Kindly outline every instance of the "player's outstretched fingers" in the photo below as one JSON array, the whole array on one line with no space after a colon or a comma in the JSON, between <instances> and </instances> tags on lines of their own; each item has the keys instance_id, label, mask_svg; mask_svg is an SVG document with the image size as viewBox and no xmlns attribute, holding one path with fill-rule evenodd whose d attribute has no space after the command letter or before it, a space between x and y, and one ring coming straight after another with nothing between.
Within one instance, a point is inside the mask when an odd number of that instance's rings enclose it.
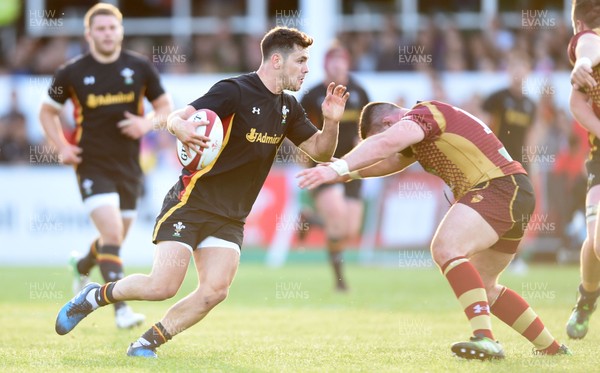
<instances>
[{"instance_id":1,"label":"player's outstretched fingers","mask_svg":"<svg viewBox=\"0 0 600 373\"><path fill-rule=\"evenodd\" d=\"M326 93L328 95L329 95L333 94L336 84L335 86L335 82L331 82L331 84L330 82L327 88Z\"/></svg>"}]
</instances>

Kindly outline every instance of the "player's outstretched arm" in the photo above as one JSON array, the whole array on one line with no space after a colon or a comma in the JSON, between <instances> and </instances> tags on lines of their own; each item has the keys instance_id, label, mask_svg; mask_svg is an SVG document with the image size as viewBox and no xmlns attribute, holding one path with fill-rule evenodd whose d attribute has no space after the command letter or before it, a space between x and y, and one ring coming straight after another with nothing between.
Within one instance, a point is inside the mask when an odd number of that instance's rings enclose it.
<instances>
[{"instance_id":1,"label":"player's outstretched arm","mask_svg":"<svg viewBox=\"0 0 600 373\"><path fill-rule=\"evenodd\" d=\"M298 146L316 161L324 162L328 161L332 158L337 146L339 127L339 122L342 118L347 100L349 96L345 86L340 85L336 86L332 81L327 88L327 94L322 105L322 109L324 120L322 129Z\"/></svg>"},{"instance_id":2,"label":"player's outstretched arm","mask_svg":"<svg viewBox=\"0 0 600 373\"><path fill-rule=\"evenodd\" d=\"M207 121L192 122L187 120L193 113L197 111L193 106L188 105L185 107L174 111L168 116L166 125L169 132L177 137L182 143L188 155L192 157L189 151L191 147L198 153L202 153L202 148L207 148L210 138L197 134L195 129L199 126L204 126L210 123Z\"/></svg>"},{"instance_id":3,"label":"player's outstretched arm","mask_svg":"<svg viewBox=\"0 0 600 373\"><path fill-rule=\"evenodd\" d=\"M349 180L350 179L381 177L388 176L400 172L417 161L414 157L405 157L400 153L396 153L383 160L371 166L355 171L350 172Z\"/></svg>"},{"instance_id":4,"label":"player's outstretched arm","mask_svg":"<svg viewBox=\"0 0 600 373\"><path fill-rule=\"evenodd\" d=\"M60 161L65 164L79 164L81 160L80 154L82 153L82 149L69 143L65 137L62 128L59 117L60 109L47 103L42 103L39 115L39 119L44 130L45 135L47 138L57 149Z\"/></svg>"},{"instance_id":5,"label":"player's outstretched arm","mask_svg":"<svg viewBox=\"0 0 600 373\"><path fill-rule=\"evenodd\" d=\"M163 94L152 101L153 111L144 116L136 115L125 111L125 119L120 121L118 125L123 134L133 139L139 139L151 130L156 129L165 128L167 117L173 109L172 102L170 98L167 94Z\"/></svg>"},{"instance_id":6,"label":"player's outstretched arm","mask_svg":"<svg viewBox=\"0 0 600 373\"><path fill-rule=\"evenodd\" d=\"M315 167L301 171L298 175L299 179L299 187L304 188L313 189L323 184L334 182L339 176L350 175L354 170L358 170L372 166L391 156L424 139L425 134L421 128L415 122L407 120L401 120L384 131L368 138L362 142L349 153L340 160L336 161L325 167Z\"/></svg>"},{"instance_id":7,"label":"player's outstretched arm","mask_svg":"<svg viewBox=\"0 0 600 373\"><path fill-rule=\"evenodd\" d=\"M573 88L571 91L570 101L569 103L571 112L574 118L591 133L600 139L600 119L597 117L589 103L589 100L587 95Z\"/></svg>"},{"instance_id":8,"label":"player's outstretched arm","mask_svg":"<svg viewBox=\"0 0 600 373\"><path fill-rule=\"evenodd\" d=\"M577 89L589 87L594 87L598 84L592 76L592 68L600 63L600 36L589 33L581 36L577 43L575 54L577 59L571 73L571 81L574 88Z\"/></svg>"}]
</instances>

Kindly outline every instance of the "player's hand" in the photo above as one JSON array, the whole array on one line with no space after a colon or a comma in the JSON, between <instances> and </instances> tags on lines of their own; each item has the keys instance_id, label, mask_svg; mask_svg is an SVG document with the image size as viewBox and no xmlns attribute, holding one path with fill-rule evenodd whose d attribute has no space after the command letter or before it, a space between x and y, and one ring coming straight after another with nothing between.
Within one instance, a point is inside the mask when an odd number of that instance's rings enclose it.
<instances>
[{"instance_id":1,"label":"player's hand","mask_svg":"<svg viewBox=\"0 0 600 373\"><path fill-rule=\"evenodd\" d=\"M117 126L121 129L121 133L126 136L132 139L136 140L140 138L146 134L150 129L152 124L148 125L148 120L143 117L125 111L124 113L125 119L118 122Z\"/></svg>"},{"instance_id":2,"label":"player's hand","mask_svg":"<svg viewBox=\"0 0 600 373\"><path fill-rule=\"evenodd\" d=\"M75 165L81 163L82 159L79 155L83 152L81 148L75 145L70 144L66 144L58 150L58 155L60 162L66 165Z\"/></svg>"},{"instance_id":3,"label":"player's hand","mask_svg":"<svg viewBox=\"0 0 600 373\"><path fill-rule=\"evenodd\" d=\"M335 122L339 122L342 117L344 112L345 106L349 96L349 92L346 91L346 87L342 85L337 85L337 87L333 81L327 86L327 93L321 107L322 109L323 116L326 120L330 120Z\"/></svg>"},{"instance_id":4,"label":"player's hand","mask_svg":"<svg viewBox=\"0 0 600 373\"><path fill-rule=\"evenodd\" d=\"M191 121L185 120L180 117L176 117L172 119L176 122L169 125L177 138L181 141L186 152L190 158L193 158L190 149L201 155L203 149L209 147L210 138L206 136L201 135L196 132L197 127L208 125L210 122L202 120L200 121Z\"/></svg>"},{"instance_id":5,"label":"player's hand","mask_svg":"<svg viewBox=\"0 0 600 373\"><path fill-rule=\"evenodd\" d=\"M326 166L318 166L313 168L305 169L298 173L296 177L300 180L298 184L300 188L312 190L321 185L330 183L341 182L345 180L345 176L339 176L333 168Z\"/></svg>"},{"instance_id":6,"label":"player's hand","mask_svg":"<svg viewBox=\"0 0 600 373\"><path fill-rule=\"evenodd\" d=\"M592 75L592 67L586 64L576 64L573 69L571 73L571 83L574 89L578 90L584 88L589 88L596 87L597 83Z\"/></svg>"}]
</instances>

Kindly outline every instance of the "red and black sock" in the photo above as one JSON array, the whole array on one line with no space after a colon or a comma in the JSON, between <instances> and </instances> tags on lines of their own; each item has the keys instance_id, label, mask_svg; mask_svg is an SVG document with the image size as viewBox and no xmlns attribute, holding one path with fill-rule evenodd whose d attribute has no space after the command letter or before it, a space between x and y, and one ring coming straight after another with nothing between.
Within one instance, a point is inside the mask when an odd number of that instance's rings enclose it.
<instances>
[{"instance_id":1,"label":"red and black sock","mask_svg":"<svg viewBox=\"0 0 600 373\"><path fill-rule=\"evenodd\" d=\"M96 303L100 306L104 306L110 304L114 304L116 301L112 294L116 282L109 282L96 290L95 297Z\"/></svg>"},{"instance_id":2,"label":"red and black sock","mask_svg":"<svg viewBox=\"0 0 600 373\"><path fill-rule=\"evenodd\" d=\"M159 321L149 329L134 343L134 347L144 346L154 350L163 344L167 342L173 338Z\"/></svg>"},{"instance_id":3,"label":"red and black sock","mask_svg":"<svg viewBox=\"0 0 600 373\"><path fill-rule=\"evenodd\" d=\"M77 263L77 269L80 274L88 276L91 269L97 264L98 247L98 243L99 239L95 239L92 243L89 250L87 255L80 259Z\"/></svg>"},{"instance_id":4,"label":"red and black sock","mask_svg":"<svg viewBox=\"0 0 600 373\"><path fill-rule=\"evenodd\" d=\"M121 258L119 256L120 246L114 245L103 245L98 253L97 260L103 278L105 282L114 282L124 277ZM114 304L115 311L126 305L124 302L118 302Z\"/></svg>"}]
</instances>

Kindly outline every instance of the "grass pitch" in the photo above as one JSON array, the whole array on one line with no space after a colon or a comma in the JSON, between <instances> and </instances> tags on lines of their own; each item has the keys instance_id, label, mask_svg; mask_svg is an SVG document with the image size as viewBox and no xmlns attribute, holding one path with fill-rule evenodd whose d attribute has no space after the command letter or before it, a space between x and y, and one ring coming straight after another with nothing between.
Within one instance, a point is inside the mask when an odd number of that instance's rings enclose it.
<instances>
[{"instance_id":1,"label":"grass pitch","mask_svg":"<svg viewBox=\"0 0 600 373\"><path fill-rule=\"evenodd\" d=\"M575 300L575 290L578 283L578 267L534 266L524 275L504 274L502 282L525 296L554 335L571 348L575 356L548 357L531 355L532 346L522 337L494 318L495 336L502 342L507 357L504 361L485 362L460 360L451 356L450 344L470 337L468 323L444 278L434 268L372 268L349 265L346 270L351 290L347 295L332 292L332 275L326 264L296 264L273 270L256 263L242 263L228 299L214 310L204 321L179 335L158 350L159 360L125 357L126 347L153 323L158 321L168 307L196 287L196 278L192 267L179 294L172 300L157 303L143 302L130 303L136 311L146 314L148 320L142 328L123 331L116 329L111 309L102 309L92 314L67 336L58 336L54 331L55 316L59 308L71 298L70 276L65 268L0 268L0 322L3 332L0 338L0 372L42 371L131 372L153 371L252 372L573 372L596 371L600 365L597 348L600 342L600 315L592 319L590 334L582 341L567 340L564 326ZM136 269L146 273L146 268Z\"/></svg>"}]
</instances>

